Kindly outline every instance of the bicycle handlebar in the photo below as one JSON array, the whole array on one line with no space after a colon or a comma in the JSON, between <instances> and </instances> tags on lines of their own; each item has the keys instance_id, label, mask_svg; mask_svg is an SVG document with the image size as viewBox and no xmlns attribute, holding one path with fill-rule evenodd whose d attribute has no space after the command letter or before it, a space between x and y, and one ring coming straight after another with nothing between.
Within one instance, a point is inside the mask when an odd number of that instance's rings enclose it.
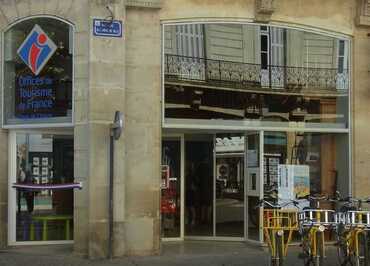
<instances>
[{"instance_id":1,"label":"bicycle handlebar","mask_svg":"<svg viewBox=\"0 0 370 266\"><path fill-rule=\"evenodd\" d=\"M334 198L328 198L329 201L336 202L353 203L370 203L370 197L361 199L359 198L355 198L350 196L346 197L341 197L340 192L338 191L336 191L336 194Z\"/></svg>"},{"instance_id":2,"label":"bicycle handlebar","mask_svg":"<svg viewBox=\"0 0 370 266\"><path fill-rule=\"evenodd\" d=\"M329 197L324 195L320 195L314 196L309 195L304 197L300 197L297 199L305 199L311 201L321 201L328 200L329 198Z\"/></svg>"},{"instance_id":3,"label":"bicycle handlebar","mask_svg":"<svg viewBox=\"0 0 370 266\"><path fill-rule=\"evenodd\" d=\"M370 198L362 199L350 197L345 197L347 198L344 198L337 201L348 203L370 203Z\"/></svg>"},{"instance_id":4,"label":"bicycle handlebar","mask_svg":"<svg viewBox=\"0 0 370 266\"><path fill-rule=\"evenodd\" d=\"M309 198L309 200L317 201L321 201L321 200L323 201L328 199L328 196L322 195L319 195L315 196L311 196L307 197Z\"/></svg>"},{"instance_id":5,"label":"bicycle handlebar","mask_svg":"<svg viewBox=\"0 0 370 266\"><path fill-rule=\"evenodd\" d=\"M279 209L289 205L292 204L296 207L298 207L298 202L294 200L290 200L287 202L283 204L274 204L268 201L261 199L256 206L257 207L265 207L265 205L267 205L275 209Z\"/></svg>"}]
</instances>

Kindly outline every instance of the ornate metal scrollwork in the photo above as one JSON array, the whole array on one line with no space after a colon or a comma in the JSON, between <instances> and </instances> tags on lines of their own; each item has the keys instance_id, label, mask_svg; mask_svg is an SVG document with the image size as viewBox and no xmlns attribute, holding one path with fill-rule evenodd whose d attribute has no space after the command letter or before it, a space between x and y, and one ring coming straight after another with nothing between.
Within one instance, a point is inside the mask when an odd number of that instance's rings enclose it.
<instances>
[{"instance_id":1,"label":"ornate metal scrollwork","mask_svg":"<svg viewBox=\"0 0 370 266\"><path fill-rule=\"evenodd\" d=\"M338 69L330 68L313 68L282 66L267 66L267 69L262 69L261 65L210 59L198 58L175 55L165 54L165 75L167 80L171 79L196 81L217 84L232 84L238 88L244 88L248 89L257 87L264 88L292 90L329 90L333 91L342 90L347 90L349 83L349 76L346 68L340 74Z\"/></svg>"}]
</instances>

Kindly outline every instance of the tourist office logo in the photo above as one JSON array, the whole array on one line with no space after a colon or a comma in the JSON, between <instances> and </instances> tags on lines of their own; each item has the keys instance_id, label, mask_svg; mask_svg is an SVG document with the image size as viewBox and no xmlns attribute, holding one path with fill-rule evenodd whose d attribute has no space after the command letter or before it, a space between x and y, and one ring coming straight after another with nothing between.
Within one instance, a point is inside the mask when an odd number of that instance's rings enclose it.
<instances>
[{"instance_id":1,"label":"tourist office logo","mask_svg":"<svg viewBox=\"0 0 370 266\"><path fill-rule=\"evenodd\" d=\"M57 47L53 41L49 38L37 23L32 30L17 51L18 54L25 64L30 68L34 75L38 75L50 58L54 53L56 51Z\"/></svg>"},{"instance_id":2,"label":"tourist office logo","mask_svg":"<svg viewBox=\"0 0 370 266\"><path fill-rule=\"evenodd\" d=\"M58 48L55 44L40 27L37 23L33 28L17 51L18 54L23 61L29 68L33 74L22 74L16 76L16 86L15 111L16 117L23 119L31 119L52 117L56 115L55 88L54 80L47 76L39 75L39 74L56 50ZM24 73L24 71L19 72Z\"/></svg>"}]
</instances>

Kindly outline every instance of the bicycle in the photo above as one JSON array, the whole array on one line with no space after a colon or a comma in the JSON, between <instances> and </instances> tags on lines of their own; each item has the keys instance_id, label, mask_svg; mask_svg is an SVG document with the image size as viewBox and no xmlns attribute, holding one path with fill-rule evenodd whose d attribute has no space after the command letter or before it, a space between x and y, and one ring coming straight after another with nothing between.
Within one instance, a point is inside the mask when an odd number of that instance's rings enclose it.
<instances>
[{"instance_id":1,"label":"bicycle","mask_svg":"<svg viewBox=\"0 0 370 266\"><path fill-rule=\"evenodd\" d=\"M261 200L257 207L264 207L263 214L263 229L264 235L270 251L270 258L271 266L280 266L284 265L284 260L287 255L288 246L292 238L293 232L294 231L298 230L298 214L297 210L287 209L281 209L292 203L296 206L297 204L294 200L283 204L274 204L270 202L265 200ZM269 207L269 209L264 209L265 205ZM287 239L286 236L285 232L287 232Z\"/></svg>"},{"instance_id":2,"label":"bicycle","mask_svg":"<svg viewBox=\"0 0 370 266\"><path fill-rule=\"evenodd\" d=\"M337 201L345 203L337 214L337 219L339 223L337 230L337 245L339 264L343 266L347 265L366 266L370 265L370 260L368 246L368 235L370 228L370 211L366 211L362 210L362 203L370 203L370 199L357 199L350 197L344 199L340 199Z\"/></svg>"},{"instance_id":3,"label":"bicycle","mask_svg":"<svg viewBox=\"0 0 370 266\"><path fill-rule=\"evenodd\" d=\"M327 196L318 196L320 197L309 196L308 199L310 203L314 202L315 208L304 207L302 211L299 212L299 230L302 238L301 242L302 250L302 254L305 266L309 266L311 265L318 266L324 264L325 254L325 237L324 232L331 229L336 226L337 222L335 218L335 210L320 209L320 201L327 200Z\"/></svg>"}]
</instances>

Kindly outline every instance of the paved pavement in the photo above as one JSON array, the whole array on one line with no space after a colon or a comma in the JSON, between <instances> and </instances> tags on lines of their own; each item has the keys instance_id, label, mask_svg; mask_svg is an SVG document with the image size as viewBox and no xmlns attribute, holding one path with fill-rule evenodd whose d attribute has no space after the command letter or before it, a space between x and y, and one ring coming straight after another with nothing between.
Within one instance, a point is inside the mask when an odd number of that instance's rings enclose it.
<instances>
[{"instance_id":1,"label":"paved pavement","mask_svg":"<svg viewBox=\"0 0 370 266\"><path fill-rule=\"evenodd\" d=\"M141 266L194 265L199 266L203 265L222 266L237 266L242 265L265 266L269 265L268 260L268 254L266 249L248 244L241 243L219 242L186 241L181 243L162 243L162 254L158 256L134 257L128 257L110 260L89 260L72 254L72 246L53 246L15 247L0 251L0 266L70 266L74 265L83 266L107 266L114 265ZM302 260L298 258L299 251L299 247L290 247L290 251L285 265L303 265ZM328 247L327 257L325 265L332 266L337 266L335 247Z\"/></svg>"}]
</instances>

